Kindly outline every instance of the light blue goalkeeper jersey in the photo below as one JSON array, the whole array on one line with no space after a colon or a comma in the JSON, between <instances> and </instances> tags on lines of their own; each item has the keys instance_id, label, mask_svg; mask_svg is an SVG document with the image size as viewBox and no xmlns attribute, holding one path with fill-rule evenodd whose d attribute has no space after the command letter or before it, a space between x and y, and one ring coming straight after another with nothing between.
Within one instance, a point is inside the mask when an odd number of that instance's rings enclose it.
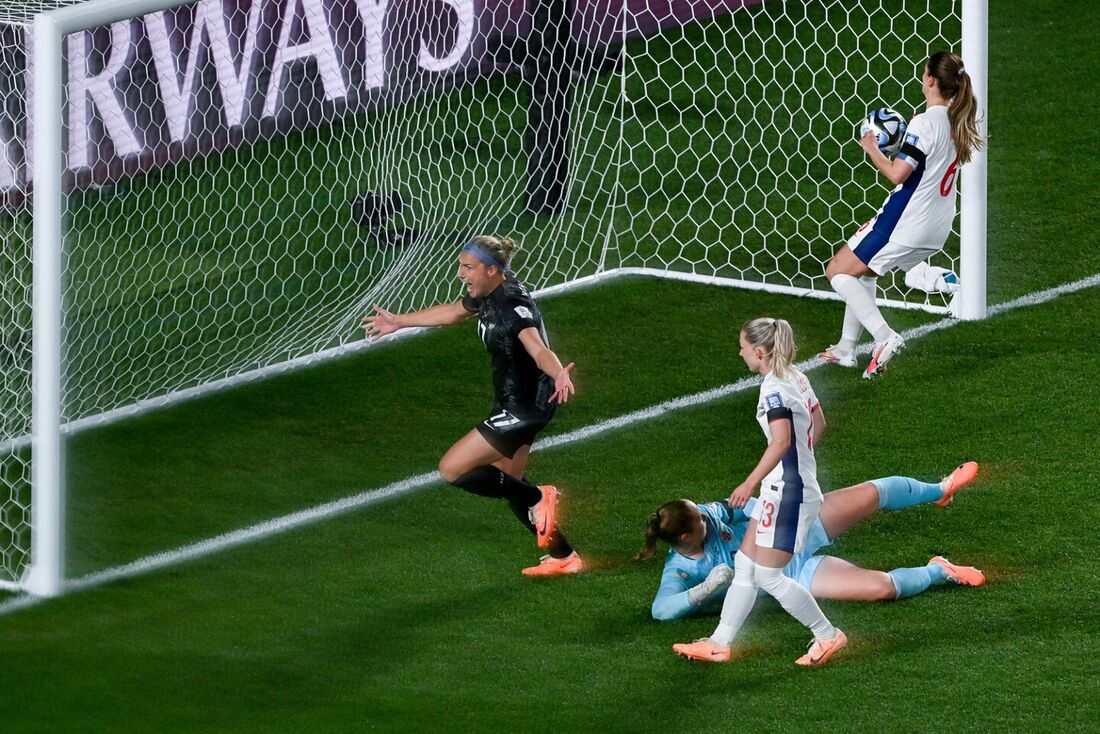
<instances>
[{"instance_id":1,"label":"light blue goalkeeper jersey","mask_svg":"<svg viewBox=\"0 0 1100 734\"><path fill-rule=\"evenodd\" d=\"M743 510L731 510L723 500L699 505L707 529L703 555L698 559L690 559L671 549L667 555L659 589L652 603L651 612L654 619L665 621L680 619L701 611L708 611L720 607L723 596L718 597L699 607L693 606L688 596L688 590L704 581L712 569L721 564L733 567L735 556L745 535L756 499L751 497ZM819 516L811 527L804 550L793 558L783 569L783 573L810 591L814 572L825 556L815 554L831 543Z\"/></svg>"},{"instance_id":2,"label":"light blue goalkeeper jersey","mask_svg":"<svg viewBox=\"0 0 1100 734\"><path fill-rule=\"evenodd\" d=\"M721 564L733 566L733 559L743 539L756 499L751 497L743 510L733 510L724 502L711 502L699 505L706 527L706 535L703 546L703 555L698 559L688 558L671 549L667 555L659 589L652 606L652 614L655 619L669 620L684 617L693 610L686 591L704 581L712 569Z\"/></svg>"}]
</instances>

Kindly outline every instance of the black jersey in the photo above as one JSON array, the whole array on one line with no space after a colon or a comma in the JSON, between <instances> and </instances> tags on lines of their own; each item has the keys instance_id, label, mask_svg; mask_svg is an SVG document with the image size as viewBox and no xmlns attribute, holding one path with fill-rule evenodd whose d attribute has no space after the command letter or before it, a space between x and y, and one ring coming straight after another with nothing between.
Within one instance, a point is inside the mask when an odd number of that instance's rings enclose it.
<instances>
[{"instance_id":1,"label":"black jersey","mask_svg":"<svg viewBox=\"0 0 1100 734\"><path fill-rule=\"evenodd\" d=\"M554 391L554 381L539 368L517 336L526 328L535 327L544 343L549 346L540 312L524 286L513 277L506 277L503 283L488 295L480 298L465 297L461 303L467 310L479 316L478 332L491 358L496 403L517 414L548 413L555 407L548 402Z\"/></svg>"}]
</instances>

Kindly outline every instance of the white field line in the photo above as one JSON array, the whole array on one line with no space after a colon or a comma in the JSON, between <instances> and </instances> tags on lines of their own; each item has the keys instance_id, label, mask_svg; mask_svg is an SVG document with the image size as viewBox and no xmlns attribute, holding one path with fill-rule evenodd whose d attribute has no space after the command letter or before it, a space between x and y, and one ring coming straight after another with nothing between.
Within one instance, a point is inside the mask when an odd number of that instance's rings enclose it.
<instances>
[{"instance_id":1,"label":"white field line","mask_svg":"<svg viewBox=\"0 0 1100 734\"><path fill-rule=\"evenodd\" d=\"M59 429L66 436L171 407L216 393L316 366L378 346L408 339L431 330L431 326L405 329L381 339L355 341L303 356L150 398L64 423ZM533 297L542 298L568 292L621 277L637 275L789 295L835 301L840 299L833 291L815 291L804 288L769 285L757 282L648 268L618 268L582 277L569 282L533 291ZM880 298L878 304L885 307L922 310L943 315L947 308ZM0 441L0 455L32 446L33 436L27 434Z\"/></svg>"},{"instance_id":2,"label":"white field line","mask_svg":"<svg viewBox=\"0 0 1100 734\"><path fill-rule=\"evenodd\" d=\"M130 563L92 573L65 583L64 590L69 592L93 588L119 580L144 574L210 555L283 532L331 518L389 499L408 494L438 482L438 474L434 471L413 476L378 489L366 491L168 551L141 558ZM761 378L753 375L723 386L667 401L537 442L533 448L543 450L580 442L607 432L645 421L678 410L702 405L746 390L759 384ZM1041 304L1066 294L1100 285L1100 272L1083 279L1027 295L989 308L988 315L992 317L1019 308ZM911 340L964 323L952 318L943 318L902 332L903 339ZM0 616L35 605L46 599L25 594L0 603ZM799 369L806 373L825 363L815 357L797 364ZM857 347L857 354L869 353L873 345L869 342Z\"/></svg>"}]
</instances>

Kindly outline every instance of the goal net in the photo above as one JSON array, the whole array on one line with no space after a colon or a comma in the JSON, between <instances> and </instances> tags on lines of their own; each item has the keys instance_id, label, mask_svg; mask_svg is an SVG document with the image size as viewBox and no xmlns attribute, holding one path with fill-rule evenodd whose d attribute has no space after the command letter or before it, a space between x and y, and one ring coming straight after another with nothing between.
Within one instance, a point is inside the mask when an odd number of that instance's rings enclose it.
<instances>
[{"instance_id":1,"label":"goal net","mask_svg":"<svg viewBox=\"0 0 1100 734\"><path fill-rule=\"evenodd\" d=\"M475 233L508 233L522 243L514 266L524 281L541 293L623 273L642 273L831 298L822 267L839 243L873 214L887 192L855 141L855 123L870 107L893 106L908 116L918 109L918 66L932 49L960 47L958 2L708 2L559 0L206 0L188 3L130 0L131 17L116 17L119 3L91 2L33 3L0 11L0 143L0 231L3 235L0 364L0 579L18 586L31 559L32 215L35 137L47 128L32 116L35 94L51 94L64 129L62 173L60 430L65 433L364 347L358 323L373 302L406 311L461 295L454 273L456 251ZM33 61L33 17L52 8L64 13L61 87L43 92ZM944 301L883 278L881 298L898 306L944 310ZM957 270L957 237L935 263Z\"/></svg>"}]
</instances>

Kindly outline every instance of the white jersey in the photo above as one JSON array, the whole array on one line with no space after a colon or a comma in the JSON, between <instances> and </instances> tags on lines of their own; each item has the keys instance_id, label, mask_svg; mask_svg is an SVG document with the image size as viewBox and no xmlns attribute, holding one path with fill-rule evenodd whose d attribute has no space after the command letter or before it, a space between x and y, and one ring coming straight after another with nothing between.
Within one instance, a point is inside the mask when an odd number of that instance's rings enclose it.
<instances>
[{"instance_id":1,"label":"white jersey","mask_svg":"<svg viewBox=\"0 0 1100 734\"><path fill-rule=\"evenodd\" d=\"M770 424L771 420L789 420L791 424L791 446L780 462L761 482L762 491L773 488L783 494L784 498L798 502L822 501L823 497L816 476L816 461L813 450L812 413L820 404L808 380L802 373L792 369L785 379L780 379L772 372L765 376L761 386L756 417L770 445L772 438Z\"/></svg>"},{"instance_id":2,"label":"white jersey","mask_svg":"<svg viewBox=\"0 0 1100 734\"><path fill-rule=\"evenodd\" d=\"M903 183L898 185L888 197L873 221L873 229L880 235L883 242L890 241L906 247L937 250L942 248L951 229L956 209L957 150L952 135L946 106L932 106L925 112L914 117L907 129L904 143L897 157L913 167L913 171Z\"/></svg>"}]
</instances>

